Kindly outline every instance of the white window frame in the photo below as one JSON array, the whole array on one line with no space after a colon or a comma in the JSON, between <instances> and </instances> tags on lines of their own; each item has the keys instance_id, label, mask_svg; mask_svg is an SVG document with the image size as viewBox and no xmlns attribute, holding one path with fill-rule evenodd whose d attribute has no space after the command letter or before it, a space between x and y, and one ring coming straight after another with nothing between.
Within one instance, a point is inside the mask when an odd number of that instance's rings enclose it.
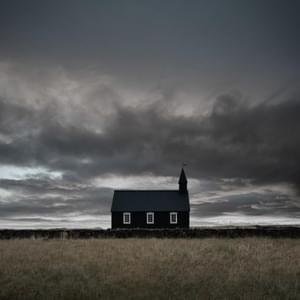
<instances>
[{"instance_id":1,"label":"white window frame","mask_svg":"<svg viewBox=\"0 0 300 300\"><path fill-rule=\"evenodd\" d=\"M147 212L146 215L146 220L147 224L154 224L154 212ZM152 221L149 221L149 216L152 216Z\"/></svg>"},{"instance_id":2,"label":"white window frame","mask_svg":"<svg viewBox=\"0 0 300 300\"><path fill-rule=\"evenodd\" d=\"M129 212L123 212L123 224L131 224L131 213ZM128 215L128 220L126 220L126 218Z\"/></svg>"},{"instance_id":3,"label":"white window frame","mask_svg":"<svg viewBox=\"0 0 300 300\"><path fill-rule=\"evenodd\" d=\"M170 224L178 224L178 213L176 212L170 212ZM175 216L175 221L172 220L172 217Z\"/></svg>"}]
</instances>

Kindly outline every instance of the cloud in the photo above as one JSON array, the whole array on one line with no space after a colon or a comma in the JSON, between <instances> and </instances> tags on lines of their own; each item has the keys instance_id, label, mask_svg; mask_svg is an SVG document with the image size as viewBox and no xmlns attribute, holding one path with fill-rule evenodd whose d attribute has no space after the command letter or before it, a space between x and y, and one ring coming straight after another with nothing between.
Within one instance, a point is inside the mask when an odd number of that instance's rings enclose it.
<instances>
[{"instance_id":1,"label":"cloud","mask_svg":"<svg viewBox=\"0 0 300 300\"><path fill-rule=\"evenodd\" d=\"M134 105L124 105L121 99L115 99L106 112L101 91L97 90L99 100L91 104L90 99L77 98L73 104L71 99L64 101L65 93L52 100L48 94L39 100L45 103L39 106L33 101L20 101L0 98L1 113L0 118L1 129L0 150L0 160L2 164L35 165L61 171L67 176L74 176L83 179L107 173L132 174L151 172L156 175L167 175L172 176L178 172L178 167L183 161L188 162L191 175L196 178L236 178L249 179L257 183L280 182L289 182L299 186L300 173L296 163L300 160L300 142L298 136L300 129L299 115L300 103L297 98L287 100L274 104L259 104L252 107L237 94L223 94L214 101L211 112L205 115L198 114L182 115L173 112L162 99L150 104ZM111 89L110 96L119 94L111 87L106 87L104 99L107 95L107 89ZM102 119L97 123L95 115ZM74 85L81 86L76 81ZM91 107L90 114L86 112Z\"/></svg>"},{"instance_id":2,"label":"cloud","mask_svg":"<svg viewBox=\"0 0 300 300\"><path fill-rule=\"evenodd\" d=\"M272 193L249 192L249 193L237 195L225 195L222 197L217 197L212 201L194 204L191 205L192 215L204 217L218 216L232 214L236 214L252 216L283 216L293 218L300 218L300 208L298 199L292 198L288 195L283 193L279 194L270 192Z\"/></svg>"},{"instance_id":3,"label":"cloud","mask_svg":"<svg viewBox=\"0 0 300 300\"><path fill-rule=\"evenodd\" d=\"M58 216L79 215L85 214L88 215L97 215L108 214L110 209L110 205L112 190L108 188L97 187L86 184L72 182L68 182L63 180L54 180L48 177L39 176L36 178L31 178L19 180L5 179L0 179L0 189L6 190L10 190L10 194L0 200L0 216L3 217L43 217L54 218Z\"/></svg>"},{"instance_id":4,"label":"cloud","mask_svg":"<svg viewBox=\"0 0 300 300\"><path fill-rule=\"evenodd\" d=\"M300 131L300 102L297 95L274 102L262 100L254 105L240 93L223 93L211 102L210 109L202 113L196 103L194 111L180 113L176 105L179 99L173 101L174 93L162 93L153 101L132 101L127 96L131 93L122 93L122 86L110 76L99 76L81 79L68 76L64 71L57 70L48 76L38 76L33 72L29 74L4 68L0 77L0 128L0 163L5 167L26 168L43 170L21 178L1 178L0 188L14 194L2 196L1 217L19 215L52 215L80 212L92 215L109 211L112 190L102 186L97 179L112 176L127 178L131 176L176 177L182 162L188 163L188 176L200 182L207 182L206 187L200 184L192 188L192 197L206 188L211 195L219 190L224 194L217 203L193 204L194 213L199 216L219 214L223 212L240 212L244 214L260 215L270 213L294 216L298 214L297 199L289 202L290 194L277 199L278 193L261 193L226 197L225 191L250 186L254 191L256 187L270 184L277 185L286 184L300 191L300 172L298 167L300 159L300 141L298 135ZM62 175L52 179L50 173ZM272 203L272 210L265 204Z\"/></svg>"}]
</instances>

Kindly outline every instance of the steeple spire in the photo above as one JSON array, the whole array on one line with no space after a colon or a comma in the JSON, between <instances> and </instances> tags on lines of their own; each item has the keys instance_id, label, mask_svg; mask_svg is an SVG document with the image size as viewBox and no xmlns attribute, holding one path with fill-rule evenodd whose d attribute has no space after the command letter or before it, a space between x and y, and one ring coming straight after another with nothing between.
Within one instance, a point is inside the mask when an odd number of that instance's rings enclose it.
<instances>
[{"instance_id":1,"label":"steeple spire","mask_svg":"<svg viewBox=\"0 0 300 300\"><path fill-rule=\"evenodd\" d=\"M179 192L182 193L187 193L187 180L184 170L184 169L182 166L181 172L178 183L179 185Z\"/></svg>"}]
</instances>

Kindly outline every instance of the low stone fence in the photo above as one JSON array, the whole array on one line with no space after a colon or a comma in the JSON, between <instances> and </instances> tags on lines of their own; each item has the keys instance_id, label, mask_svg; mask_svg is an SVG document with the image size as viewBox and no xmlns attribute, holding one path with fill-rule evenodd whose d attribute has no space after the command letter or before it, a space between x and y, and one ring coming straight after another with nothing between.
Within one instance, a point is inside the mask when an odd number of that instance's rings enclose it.
<instances>
[{"instance_id":1,"label":"low stone fence","mask_svg":"<svg viewBox=\"0 0 300 300\"><path fill-rule=\"evenodd\" d=\"M300 226L255 226L251 227L218 227L206 228L174 229L105 229L29 229L20 230L6 229L0 230L0 239L78 239L101 238L205 238L210 237L227 238L250 237L267 237L278 238L282 237L289 238L300 238Z\"/></svg>"}]
</instances>

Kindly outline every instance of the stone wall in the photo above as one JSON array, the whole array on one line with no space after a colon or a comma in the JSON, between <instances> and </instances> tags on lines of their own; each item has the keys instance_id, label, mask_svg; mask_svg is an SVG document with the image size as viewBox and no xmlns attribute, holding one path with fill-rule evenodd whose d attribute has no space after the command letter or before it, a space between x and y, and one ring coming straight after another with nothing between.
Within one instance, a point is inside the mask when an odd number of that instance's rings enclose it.
<instances>
[{"instance_id":1,"label":"stone wall","mask_svg":"<svg viewBox=\"0 0 300 300\"><path fill-rule=\"evenodd\" d=\"M129 238L133 237L144 238L154 237L159 238L200 238L211 237L230 238L258 236L280 238L278 237L295 238L300 238L300 226L255 226L251 227L225 227L203 228L177 229L114 229L116 230L109 229L105 230L101 229L36 229L28 230L30 229L18 230L6 229L0 230L0 239L70 239L107 238Z\"/></svg>"}]
</instances>

